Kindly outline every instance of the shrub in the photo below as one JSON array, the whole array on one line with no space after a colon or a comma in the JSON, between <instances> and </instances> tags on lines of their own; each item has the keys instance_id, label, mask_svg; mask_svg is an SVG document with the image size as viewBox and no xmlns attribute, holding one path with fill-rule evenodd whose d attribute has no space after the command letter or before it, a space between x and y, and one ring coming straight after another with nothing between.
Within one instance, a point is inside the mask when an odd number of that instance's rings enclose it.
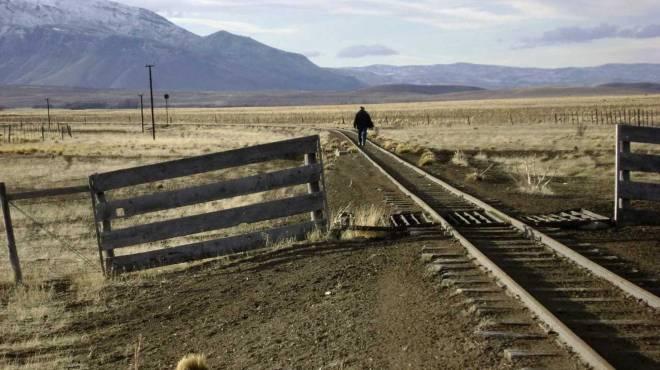
<instances>
[{"instance_id":1,"label":"shrub","mask_svg":"<svg viewBox=\"0 0 660 370\"><path fill-rule=\"evenodd\" d=\"M402 143L399 143L396 147L395 152L397 154L401 154L410 153L414 150L413 149L409 144Z\"/></svg>"},{"instance_id":2,"label":"shrub","mask_svg":"<svg viewBox=\"0 0 660 370\"><path fill-rule=\"evenodd\" d=\"M466 155L460 150L456 150L451 160L452 163L458 166L464 167L468 167L469 165L468 159Z\"/></svg>"},{"instance_id":3,"label":"shrub","mask_svg":"<svg viewBox=\"0 0 660 370\"><path fill-rule=\"evenodd\" d=\"M207 370L209 369L206 361L206 357L201 354L188 354L179 361L177 365L176 370Z\"/></svg>"},{"instance_id":4,"label":"shrub","mask_svg":"<svg viewBox=\"0 0 660 370\"><path fill-rule=\"evenodd\" d=\"M481 171L477 169L474 169L474 171L466 176L467 181L486 181L488 178L487 174L489 170L493 167L494 163L491 163L485 170Z\"/></svg>"},{"instance_id":5,"label":"shrub","mask_svg":"<svg viewBox=\"0 0 660 370\"><path fill-rule=\"evenodd\" d=\"M554 194L549 185L552 179L548 168L540 168L537 164L536 156L524 159L514 167L511 176L516 184L519 191L523 193L531 194L550 195Z\"/></svg>"},{"instance_id":6,"label":"shrub","mask_svg":"<svg viewBox=\"0 0 660 370\"><path fill-rule=\"evenodd\" d=\"M435 163L437 160L435 153L427 149L422 153L417 163L419 167L423 167Z\"/></svg>"}]
</instances>

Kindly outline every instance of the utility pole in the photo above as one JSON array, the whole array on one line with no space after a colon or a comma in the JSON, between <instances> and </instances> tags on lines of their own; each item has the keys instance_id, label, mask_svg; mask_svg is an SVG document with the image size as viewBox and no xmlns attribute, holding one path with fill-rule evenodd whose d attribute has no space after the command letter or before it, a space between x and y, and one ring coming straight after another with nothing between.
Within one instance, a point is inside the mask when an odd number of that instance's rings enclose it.
<instances>
[{"instance_id":1,"label":"utility pole","mask_svg":"<svg viewBox=\"0 0 660 370\"><path fill-rule=\"evenodd\" d=\"M153 90L152 73L152 69L155 65L148 65L144 66L149 69L149 78L150 92L151 112L152 126L152 130L153 140L157 139L156 138L155 120L154 111L154 105Z\"/></svg>"},{"instance_id":2,"label":"utility pole","mask_svg":"<svg viewBox=\"0 0 660 370\"><path fill-rule=\"evenodd\" d=\"M169 124L169 117L168 106L169 94L165 94L164 96L166 107L166 123Z\"/></svg>"},{"instance_id":3,"label":"utility pole","mask_svg":"<svg viewBox=\"0 0 660 370\"><path fill-rule=\"evenodd\" d=\"M49 98L46 98L47 108L48 126L49 130L51 128L51 124L50 109Z\"/></svg>"},{"instance_id":4,"label":"utility pole","mask_svg":"<svg viewBox=\"0 0 660 370\"><path fill-rule=\"evenodd\" d=\"M141 123L142 133L144 133L144 119L143 102L143 94L139 94L140 100L141 118Z\"/></svg>"}]
</instances>

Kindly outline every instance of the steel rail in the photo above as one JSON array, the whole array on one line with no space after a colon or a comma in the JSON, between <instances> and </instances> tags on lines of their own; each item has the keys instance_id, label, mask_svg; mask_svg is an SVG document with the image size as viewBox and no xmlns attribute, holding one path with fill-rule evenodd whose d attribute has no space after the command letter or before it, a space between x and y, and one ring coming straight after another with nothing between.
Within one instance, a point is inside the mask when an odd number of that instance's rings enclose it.
<instances>
[{"instance_id":1,"label":"steel rail","mask_svg":"<svg viewBox=\"0 0 660 370\"><path fill-rule=\"evenodd\" d=\"M428 204L404 186L362 149L358 146L358 151L375 167L381 172L404 193L408 196L440 223L442 227L461 243L472 257L482 266L491 272L494 277L502 283L512 296L516 297L546 325L554 331L562 342L570 348L586 363L595 369L613 369L615 368L535 298L495 263L483 253ZM355 144L344 131L332 130L343 136L350 142ZM393 155L392 158L408 166L413 166ZM371 143L366 144L383 151L383 149ZM422 174L429 175L424 170ZM456 192L462 193L455 188Z\"/></svg>"},{"instance_id":2,"label":"steel rail","mask_svg":"<svg viewBox=\"0 0 660 370\"><path fill-rule=\"evenodd\" d=\"M479 207L508 222L517 229L530 237L539 241L561 255L599 277L614 285L630 296L642 301L654 309L660 309L660 297L659 297L585 257L562 243L542 232L513 217L508 215L485 202L456 188L432 175L418 167L413 165L390 152L372 143L368 143L399 163L402 164L433 182L439 185L451 193Z\"/></svg>"}]
</instances>

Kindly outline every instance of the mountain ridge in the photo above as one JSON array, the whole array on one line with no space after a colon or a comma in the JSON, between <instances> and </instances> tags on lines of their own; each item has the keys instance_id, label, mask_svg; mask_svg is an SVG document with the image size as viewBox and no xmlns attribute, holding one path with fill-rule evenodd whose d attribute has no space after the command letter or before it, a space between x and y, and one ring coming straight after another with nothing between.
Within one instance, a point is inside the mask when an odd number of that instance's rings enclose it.
<instances>
[{"instance_id":1,"label":"mountain ridge","mask_svg":"<svg viewBox=\"0 0 660 370\"><path fill-rule=\"evenodd\" d=\"M0 0L0 85L44 85L97 88L144 88L146 81L145 64L155 64L154 79L158 87L174 90L248 91L253 90L348 90L363 86L356 79L317 66L302 55L288 52L271 47L250 38L221 31L205 37L196 35L179 27L157 14L145 9L132 7L105 0L93 0L85 2L70 0Z\"/></svg>"},{"instance_id":2,"label":"mountain ridge","mask_svg":"<svg viewBox=\"0 0 660 370\"><path fill-rule=\"evenodd\" d=\"M450 64L416 65L397 66L380 64L361 67L348 67L334 69L339 73L354 77L368 85L401 84L434 85L452 85L473 86L492 89L550 86L561 87L582 87L595 86L610 83L660 83L660 64L647 63L625 64L607 64L591 67L573 67L551 68L518 67L464 63L454 63Z\"/></svg>"}]
</instances>

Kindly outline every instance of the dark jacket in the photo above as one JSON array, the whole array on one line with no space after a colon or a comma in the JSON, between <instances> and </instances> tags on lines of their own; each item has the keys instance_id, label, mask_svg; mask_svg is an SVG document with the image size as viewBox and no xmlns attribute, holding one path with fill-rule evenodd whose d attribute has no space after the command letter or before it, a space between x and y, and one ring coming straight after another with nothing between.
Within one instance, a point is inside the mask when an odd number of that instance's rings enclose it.
<instances>
[{"instance_id":1,"label":"dark jacket","mask_svg":"<svg viewBox=\"0 0 660 370\"><path fill-rule=\"evenodd\" d=\"M374 127L374 125L372 121L370 116L366 110L360 110L356 115L355 117L354 124L353 123L355 129L361 130Z\"/></svg>"}]
</instances>

